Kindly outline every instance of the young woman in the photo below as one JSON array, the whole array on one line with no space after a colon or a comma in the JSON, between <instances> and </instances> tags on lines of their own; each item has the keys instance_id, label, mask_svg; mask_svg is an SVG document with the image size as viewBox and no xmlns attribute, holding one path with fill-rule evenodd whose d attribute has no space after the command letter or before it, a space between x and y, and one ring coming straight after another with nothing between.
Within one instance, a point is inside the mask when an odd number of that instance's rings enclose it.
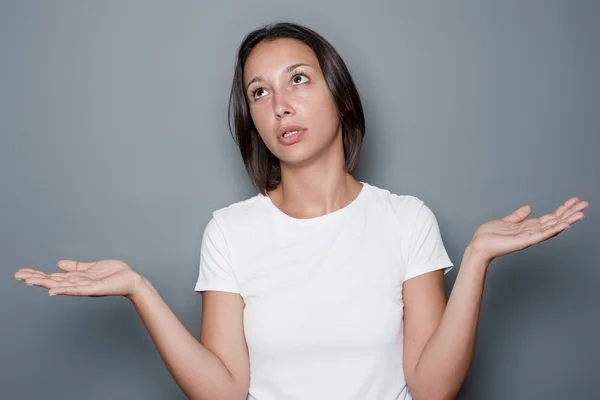
<instances>
[{"instance_id":1,"label":"young woman","mask_svg":"<svg viewBox=\"0 0 600 400\"><path fill-rule=\"evenodd\" d=\"M457 394L473 357L477 322L487 268L493 259L549 239L581 219L588 203L573 196L553 212L538 218L527 218L533 210L525 205L505 217L479 225L465 250L454 287L446 304L443 274L453 266L445 250L434 214L417 196L397 195L355 179L351 174L357 164L365 128L360 99L349 72L335 49L322 37L306 27L283 22L252 31L240 45L231 94L230 114L241 155L258 195L214 212L205 230L201 246L199 276L195 289L203 294L200 342L188 332L169 308L149 281L120 259L91 262L60 260L57 265L63 272L51 274L23 267L14 276L27 284L47 288L50 295L98 296L123 295L132 301L175 381L190 398L215 400L358 399L363 400L422 399L452 399Z\"/></svg>"}]
</instances>

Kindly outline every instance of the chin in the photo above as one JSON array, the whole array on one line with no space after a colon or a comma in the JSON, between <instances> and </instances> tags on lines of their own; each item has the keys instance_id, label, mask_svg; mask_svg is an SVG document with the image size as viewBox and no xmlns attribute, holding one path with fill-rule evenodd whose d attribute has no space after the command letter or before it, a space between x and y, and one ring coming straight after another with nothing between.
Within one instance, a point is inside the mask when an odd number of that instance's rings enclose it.
<instances>
[{"instance_id":1,"label":"chin","mask_svg":"<svg viewBox=\"0 0 600 400\"><path fill-rule=\"evenodd\" d=\"M330 138L326 141L324 137L319 138L322 140L309 140L305 137L301 141L290 146L282 145L279 143L275 146L274 153L281 163L293 168L308 165L320 158L328 158L332 156L336 157L332 154L340 150L343 158L343 145L341 140L335 141L336 137Z\"/></svg>"},{"instance_id":2,"label":"chin","mask_svg":"<svg viewBox=\"0 0 600 400\"><path fill-rule=\"evenodd\" d=\"M279 158L281 164L291 168L295 168L304 166L309 164L315 157L296 155L293 156L287 155Z\"/></svg>"},{"instance_id":3,"label":"chin","mask_svg":"<svg viewBox=\"0 0 600 400\"><path fill-rule=\"evenodd\" d=\"M288 167L295 168L309 165L320 157L324 156L324 151L313 150L297 148L298 149L285 149L288 150L284 152L278 158L280 161L280 163Z\"/></svg>"}]
</instances>

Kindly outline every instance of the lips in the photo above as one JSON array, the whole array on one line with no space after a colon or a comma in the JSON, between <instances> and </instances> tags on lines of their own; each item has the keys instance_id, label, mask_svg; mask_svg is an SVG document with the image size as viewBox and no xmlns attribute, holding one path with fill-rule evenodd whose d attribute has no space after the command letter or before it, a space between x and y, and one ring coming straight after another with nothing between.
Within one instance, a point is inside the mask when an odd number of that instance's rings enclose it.
<instances>
[{"instance_id":1,"label":"lips","mask_svg":"<svg viewBox=\"0 0 600 400\"><path fill-rule=\"evenodd\" d=\"M305 128L301 126L297 125L286 125L281 127L280 127L277 132L278 137L280 137L280 138L286 133L292 131L301 131L305 130Z\"/></svg>"}]
</instances>

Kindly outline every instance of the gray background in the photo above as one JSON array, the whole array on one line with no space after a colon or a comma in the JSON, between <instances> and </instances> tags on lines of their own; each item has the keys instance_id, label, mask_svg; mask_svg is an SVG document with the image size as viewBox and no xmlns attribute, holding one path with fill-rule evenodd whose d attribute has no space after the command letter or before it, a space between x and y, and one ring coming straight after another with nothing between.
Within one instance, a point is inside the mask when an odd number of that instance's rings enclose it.
<instances>
[{"instance_id":1,"label":"gray background","mask_svg":"<svg viewBox=\"0 0 600 400\"><path fill-rule=\"evenodd\" d=\"M333 42L351 70L363 100L368 128L357 178L400 194L414 194L425 201L437 215L448 252L457 266L476 226L529 203L538 217L574 194L591 202L584 221L550 241L494 261L487 277L474 362L459 399L596 399L600 397L600 313L598 227L600 161L599 82L600 2L593 1L356 2L311 0L289 3L275 0L211 2L171 1L1 1L0 6L0 116L1 305L0 399L172 399L185 398L168 373L133 307L123 298L48 297L45 289L27 287L11 279L15 269L27 266L55 272L58 259L122 258L151 280L184 324L198 337L201 302L194 290L202 232L213 210L254 195L226 125L226 110L236 48L245 34L265 22L284 19L309 25ZM446 276L449 291L459 271L457 267Z\"/></svg>"}]
</instances>

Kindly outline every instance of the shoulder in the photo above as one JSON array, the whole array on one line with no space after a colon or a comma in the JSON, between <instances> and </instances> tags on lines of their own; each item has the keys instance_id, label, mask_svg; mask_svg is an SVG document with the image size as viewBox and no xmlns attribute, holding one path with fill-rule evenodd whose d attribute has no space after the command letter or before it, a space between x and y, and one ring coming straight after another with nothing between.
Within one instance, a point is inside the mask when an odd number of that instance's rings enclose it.
<instances>
[{"instance_id":1,"label":"shoulder","mask_svg":"<svg viewBox=\"0 0 600 400\"><path fill-rule=\"evenodd\" d=\"M265 196L258 194L254 196L231 204L215 210L212 213L212 217L205 228L209 231L219 231L221 235L227 236L230 234L245 228L255 227L260 221L264 221L265 215L268 209Z\"/></svg>"},{"instance_id":2,"label":"shoulder","mask_svg":"<svg viewBox=\"0 0 600 400\"><path fill-rule=\"evenodd\" d=\"M415 195L405 194L397 194L375 186L367 184L369 196L369 207L376 207L382 210L384 217L390 221L399 234L405 233L410 234L415 231L419 231L426 230L434 225L437 225L437 219L431 208L421 199Z\"/></svg>"},{"instance_id":3,"label":"shoulder","mask_svg":"<svg viewBox=\"0 0 600 400\"><path fill-rule=\"evenodd\" d=\"M212 214L219 222L225 222L234 221L245 218L251 217L264 206L263 199L264 196L258 194L251 197L231 204L213 211Z\"/></svg>"},{"instance_id":4,"label":"shoulder","mask_svg":"<svg viewBox=\"0 0 600 400\"><path fill-rule=\"evenodd\" d=\"M368 191L370 200L380 206L394 214L395 216L404 221L416 218L422 208L426 207L425 202L415 195L394 193L386 189L382 188L363 182L363 183Z\"/></svg>"}]
</instances>

